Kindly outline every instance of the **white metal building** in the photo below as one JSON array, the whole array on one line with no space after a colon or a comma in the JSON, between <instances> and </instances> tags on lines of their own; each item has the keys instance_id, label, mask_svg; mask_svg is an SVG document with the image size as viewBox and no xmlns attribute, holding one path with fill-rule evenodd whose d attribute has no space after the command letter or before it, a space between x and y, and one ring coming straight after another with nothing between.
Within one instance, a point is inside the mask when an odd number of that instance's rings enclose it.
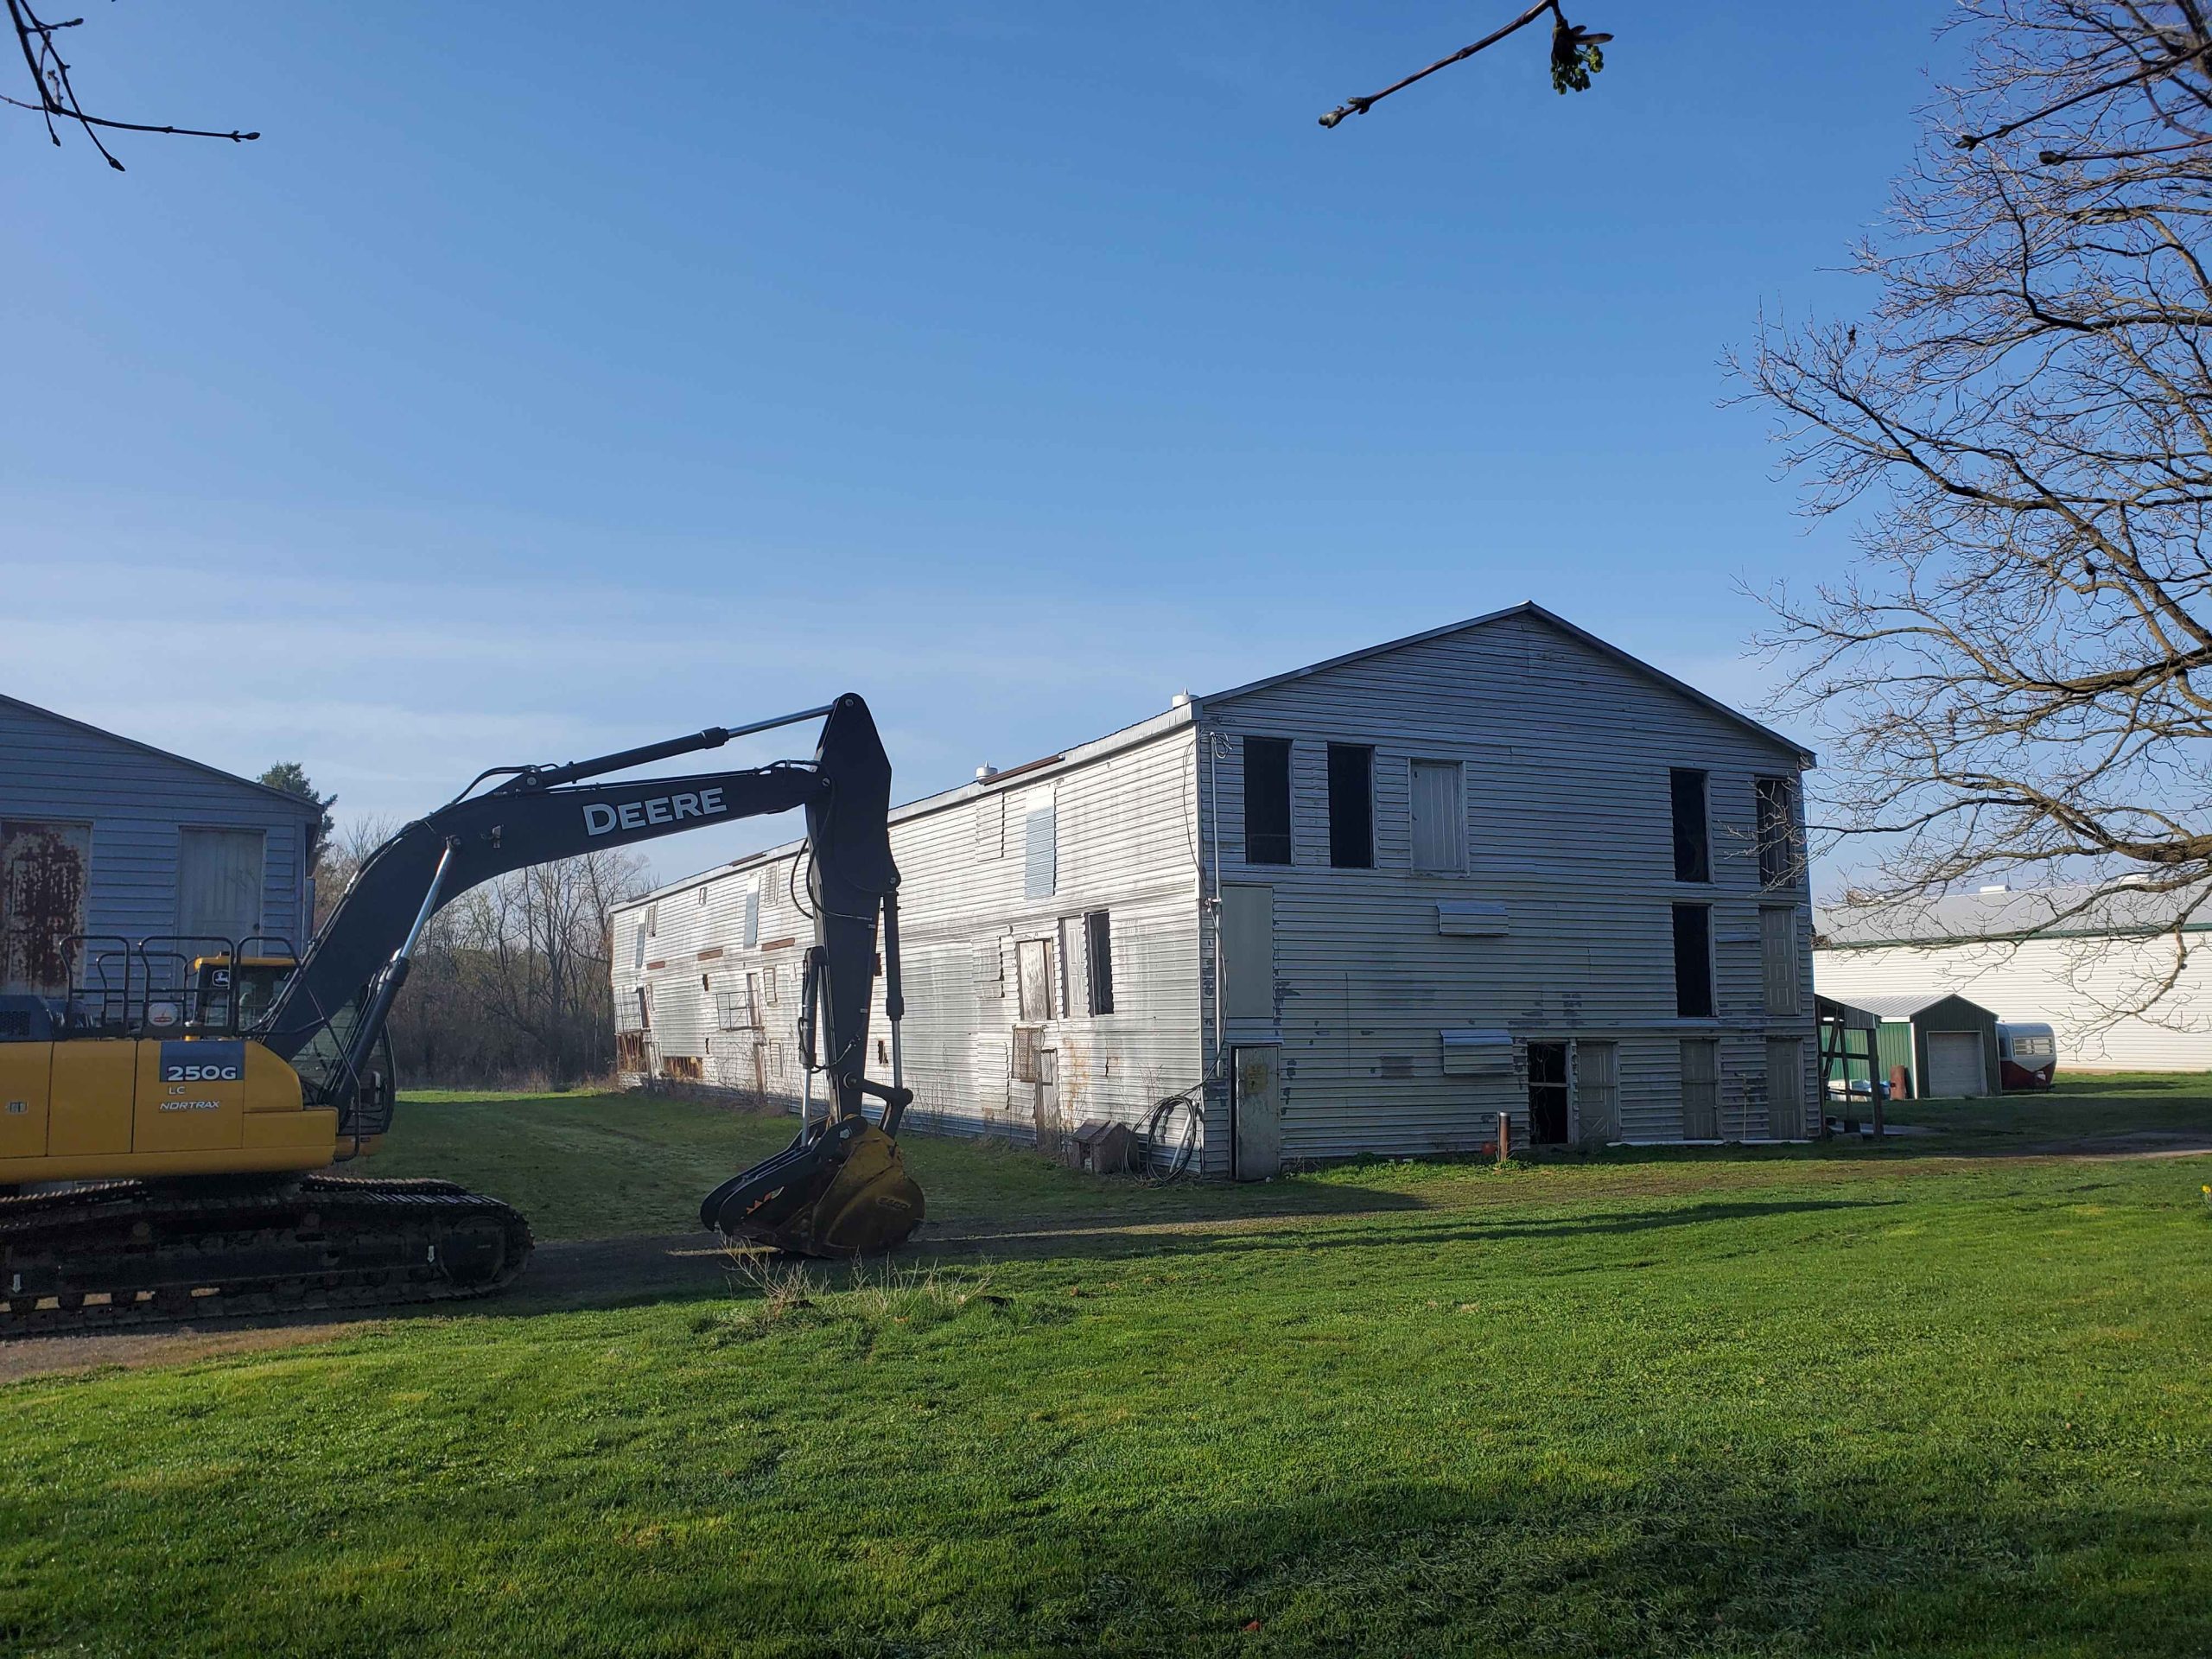
<instances>
[{"instance_id":1,"label":"white metal building","mask_svg":"<svg viewBox=\"0 0 2212 1659\"><path fill-rule=\"evenodd\" d=\"M1802 1138L1812 1125L1812 992L1798 782L1808 751L1537 607L1523 605L1176 705L1125 730L896 810L913 1125L1047 1141L1088 1117L1140 1122L1164 1096L1192 1090L1202 1166L1251 1177L1298 1159L1467 1149L1491 1141L1501 1110L1540 1142ZM625 1075L674 1077L782 1098L797 1091L796 969L810 931L793 897L798 848L788 845L675 883L616 914L613 977Z\"/></svg>"},{"instance_id":2,"label":"white metal building","mask_svg":"<svg viewBox=\"0 0 2212 1659\"><path fill-rule=\"evenodd\" d=\"M2196 917L2175 926L2181 907L2171 895L2119 893L2082 908L2092 890L2074 887L2015 890L1994 886L1984 891L1886 907L1821 906L1815 918L1815 969L1821 993L1859 1003L1868 995L1916 988L1940 989L1989 1007L2005 1022L2050 1024L2062 1070L2212 1071L2212 969L2204 949L2212 918ZM2139 1005L2171 975L2175 982L2145 1016L2113 1012Z\"/></svg>"}]
</instances>

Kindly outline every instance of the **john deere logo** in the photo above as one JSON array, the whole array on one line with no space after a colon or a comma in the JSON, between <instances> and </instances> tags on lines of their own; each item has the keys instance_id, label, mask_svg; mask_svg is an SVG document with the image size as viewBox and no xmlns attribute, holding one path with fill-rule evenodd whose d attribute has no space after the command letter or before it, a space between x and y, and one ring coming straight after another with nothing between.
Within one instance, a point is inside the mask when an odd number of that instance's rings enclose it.
<instances>
[{"instance_id":1,"label":"john deere logo","mask_svg":"<svg viewBox=\"0 0 2212 1659\"><path fill-rule=\"evenodd\" d=\"M721 787L610 804L592 802L582 808L588 836L597 836L620 829L632 830L694 818L725 815L728 810Z\"/></svg>"}]
</instances>

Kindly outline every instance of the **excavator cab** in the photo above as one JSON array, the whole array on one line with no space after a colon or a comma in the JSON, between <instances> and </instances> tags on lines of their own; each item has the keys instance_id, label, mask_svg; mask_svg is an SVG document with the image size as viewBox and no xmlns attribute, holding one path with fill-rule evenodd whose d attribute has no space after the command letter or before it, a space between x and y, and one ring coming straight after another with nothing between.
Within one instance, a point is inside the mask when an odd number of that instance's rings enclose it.
<instances>
[{"instance_id":1,"label":"excavator cab","mask_svg":"<svg viewBox=\"0 0 2212 1659\"><path fill-rule=\"evenodd\" d=\"M294 957L243 955L234 962L228 953L195 957L190 963L188 982L189 990L185 1022L187 1034L232 1034L235 1030L250 1028L265 1014L297 963ZM233 1023L232 1009L235 1000L236 1018Z\"/></svg>"}]
</instances>

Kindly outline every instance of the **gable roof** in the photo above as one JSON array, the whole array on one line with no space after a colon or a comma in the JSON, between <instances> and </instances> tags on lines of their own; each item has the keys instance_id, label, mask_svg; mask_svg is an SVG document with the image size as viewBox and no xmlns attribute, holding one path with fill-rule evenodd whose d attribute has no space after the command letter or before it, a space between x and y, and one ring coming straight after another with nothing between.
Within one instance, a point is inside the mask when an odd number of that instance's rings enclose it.
<instances>
[{"instance_id":1,"label":"gable roof","mask_svg":"<svg viewBox=\"0 0 2212 1659\"><path fill-rule=\"evenodd\" d=\"M1209 705L1231 700L1395 651L1516 618L1533 618L1561 632L1588 649L1696 703L1724 719L1793 753L1808 768L1817 764L1814 751L1530 601L1520 604L1367 647L1218 692L1198 700Z\"/></svg>"},{"instance_id":2,"label":"gable roof","mask_svg":"<svg viewBox=\"0 0 2212 1659\"><path fill-rule=\"evenodd\" d=\"M306 814L320 815L320 808L302 797L227 772L210 765L98 727L5 694L0 694L0 706L23 712L134 751L179 765L236 786L276 798Z\"/></svg>"},{"instance_id":3,"label":"gable roof","mask_svg":"<svg viewBox=\"0 0 2212 1659\"><path fill-rule=\"evenodd\" d=\"M1082 744L893 806L889 821L896 824L1007 788L1039 782L1189 725L1210 706L1396 650L1517 617L1533 617L1611 661L1689 700L1738 727L1796 756L1808 767L1817 763L1813 751L1536 604L1526 602L1362 649L1186 702L1179 696L1171 708ZM747 854L664 884L613 908L620 913L794 853L805 844L801 838Z\"/></svg>"},{"instance_id":4,"label":"gable roof","mask_svg":"<svg viewBox=\"0 0 2212 1659\"><path fill-rule=\"evenodd\" d=\"M1956 1001L1987 1014L1988 1010L1955 992L1946 989L1888 994L1855 995L1837 1001L1885 1020L1905 1020L1940 1003Z\"/></svg>"}]
</instances>

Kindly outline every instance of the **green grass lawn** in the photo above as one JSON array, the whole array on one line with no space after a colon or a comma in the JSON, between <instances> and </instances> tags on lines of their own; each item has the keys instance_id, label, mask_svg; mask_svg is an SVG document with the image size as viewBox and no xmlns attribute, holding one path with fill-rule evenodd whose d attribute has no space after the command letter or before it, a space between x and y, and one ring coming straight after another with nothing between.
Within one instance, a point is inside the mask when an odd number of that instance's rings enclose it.
<instances>
[{"instance_id":1,"label":"green grass lawn","mask_svg":"<svg viewBox=\"0 0 2212 1659\"><path fill-rule=\"evenodd\" d=\"M1159 1188L1077 1179L1018 1153L911 1137L911 1161L950 1226L1010 1216L1043 1224L1000 1252L950 1245L857 1283L845 1269L613 1309L539 1311L499 1301L263 1354L13 1384L0 1471L0 1631L12 1651L196 1654L1896 1654L2201 1655L2212 1651L2212 1224L2201 1193L2212 1159L2086 1160L1978 1155L2016 1138L1953 1120L1940 1145L1605 1156L1516 1168L1370 1163L1248 1188ZM658 1100L409 1103L379 1169L454 1175L522 1203L550 1239L683 1230L704 1188L785 1136L789 1126ZM2037 1112L2207 1117L2205 1080L2037 1101Z\"/></svg>"}]
</instances>

